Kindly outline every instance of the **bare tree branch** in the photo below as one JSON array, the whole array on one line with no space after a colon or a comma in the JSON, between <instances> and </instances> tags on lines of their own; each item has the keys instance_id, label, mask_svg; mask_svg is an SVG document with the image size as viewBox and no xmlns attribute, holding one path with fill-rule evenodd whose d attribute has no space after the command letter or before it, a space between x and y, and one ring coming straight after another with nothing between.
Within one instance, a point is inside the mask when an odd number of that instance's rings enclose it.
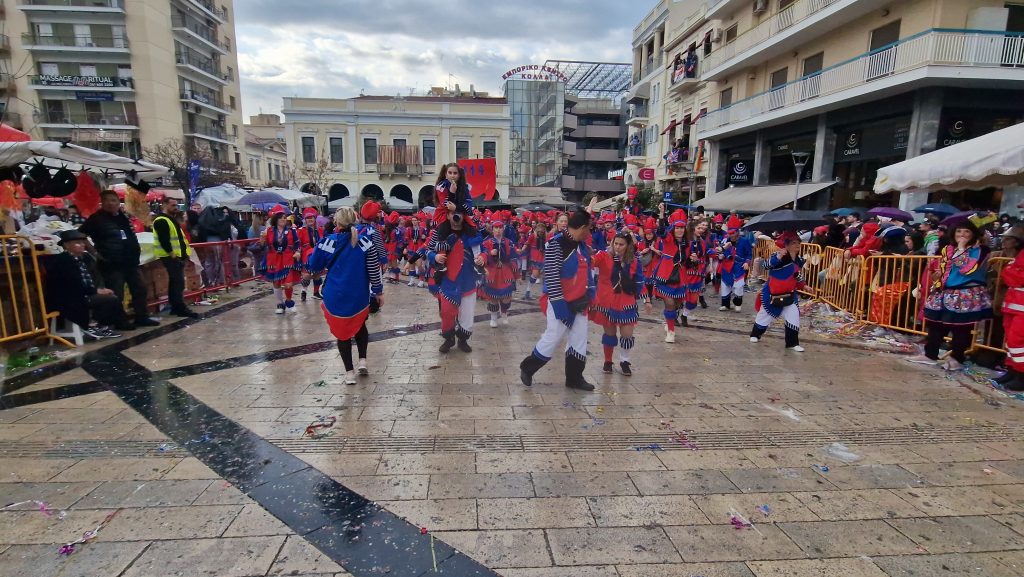
<instances>
[{"instance_id":1,"label":"bare tree branch","mask_svg":"<svg viewBox=\"0 0 1024 577\"><path fill-rule=\"evenodd\" d=\"M226 183L242 186L246 185L246 175L238 165L216 161L209 148L195 146L178 138L168 138L160 143L144 149L144 158L149 161L166 166L171 169L171 177L175 186L185 191L189 190L188 165L191 160L199 161L201 169L197 188L201 189Z\"/></svg>"}]
</instances>

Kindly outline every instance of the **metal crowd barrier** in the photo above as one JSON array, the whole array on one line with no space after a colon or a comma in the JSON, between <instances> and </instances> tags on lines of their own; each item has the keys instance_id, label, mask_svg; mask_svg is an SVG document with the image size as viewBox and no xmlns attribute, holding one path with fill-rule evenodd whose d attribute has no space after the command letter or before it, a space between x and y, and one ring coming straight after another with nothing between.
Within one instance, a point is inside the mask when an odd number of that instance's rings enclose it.
<instances>
[{"instance_id":1,"label":"metal crowd barrier","mask_svg":"<svg viewBox=\"0 0 1024 577\"><path fill-rule=\"evenodd\" d=\"M191 258L186 264L185 270L186 280L186 290L183 297L187 300L201 300L209 293L224 290L255 280L260 277L265 250L260 247L260 238L239 240L196 243L190 244L199 262L199 267ZM167 302L167 296L150 294L149 306L154 307ZM195 288L188 288L190 283Z\"/></svg>"},{"instance_id":2,"label":"metal crowd barrier","mask_svg":"<svg viewBox=\"0 0 1024 577\"><path fill-rule=\"evenodd\" d=\"M27 239L11 235L0 235L0 344L21 339L46 337L59 341L68 346L75 347L72 343L49 332L48 322L57 316L57 313L47 313L43 289L43 277L37 251Z\"/></svg>"}]
</instances>

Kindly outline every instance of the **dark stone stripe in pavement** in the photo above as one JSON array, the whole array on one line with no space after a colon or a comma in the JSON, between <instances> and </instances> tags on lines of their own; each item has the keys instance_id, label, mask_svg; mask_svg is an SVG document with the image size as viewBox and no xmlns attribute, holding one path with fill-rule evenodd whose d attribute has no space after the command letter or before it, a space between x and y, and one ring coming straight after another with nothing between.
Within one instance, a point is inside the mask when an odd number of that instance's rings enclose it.
<instances>
[{"instance_id":1,"label":"dark stone stripe in pavement","mask_svg":"<svg viewBox=\"0 0 1024 577\"><path fill-rule=\"evenodd\" d=\"M389 512L211 408L170 382L155 378L151 372L119 351L105 349L85 354L82 367L105 388L111 391L177 444L188 449L192 454L221 477L231 483L356 577L386 574L416 576L434 572L435 562L449 574L498 577L495 573L440 541L432 541L429 535L422 535L419 528Z\"/></svg>"}]
</instances>

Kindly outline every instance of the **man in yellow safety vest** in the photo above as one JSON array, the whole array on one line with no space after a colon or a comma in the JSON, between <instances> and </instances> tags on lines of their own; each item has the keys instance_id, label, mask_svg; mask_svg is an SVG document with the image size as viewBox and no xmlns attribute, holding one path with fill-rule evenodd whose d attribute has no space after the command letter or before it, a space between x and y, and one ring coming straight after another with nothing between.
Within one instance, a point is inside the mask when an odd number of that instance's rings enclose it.
<instances>
[{"instance_id":1,"label":"man in yellow safety vest","mask_svg":"<svg viewBox=\"0 0 1024 577\"><path fill-rule=\"evenodd\" d=\"M164 266L168 275L168 298L171 308L171 314L181 317L198 318L198 314L190 310L184 302L183 294L185 286L184 273L184 266L189 257L190 251L189 244L177 221L178 208L176 199L165 197L161 202L162 212L153 220L153 230L156 241L154 245L154 254Z\"/></svg>"}]
</instances>

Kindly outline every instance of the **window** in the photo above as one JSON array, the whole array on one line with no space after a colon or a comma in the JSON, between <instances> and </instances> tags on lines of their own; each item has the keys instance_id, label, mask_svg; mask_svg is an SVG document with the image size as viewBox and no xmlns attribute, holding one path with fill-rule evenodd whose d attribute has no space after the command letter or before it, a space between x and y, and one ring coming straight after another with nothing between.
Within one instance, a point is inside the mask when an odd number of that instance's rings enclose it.
<instances>
[{"instance_id":1,"label":"window","mask_svg":"<svg viewBox=\"0 0 1024 577\"><path fill-rule=\"evenodd\" d=\"M794 0L780 0L779 3L779 10L780 12L784 10L790 6L796 1Z\"/></svg>"},{"instance_id":2,"label":"window","mask_svg":"<svg viewBox=\"0 0 1024 577\"><path fill-rule=\"evenodd\" d=\"M377 164L377 140L374 138L364 138L364 164L371 165Z\"/></svg>"},{"instance_id":3,"label":"window","mask_svg":"<svg viewBox=\"0 0 1024 577\"><path fill-rule=\"evenodd\" d=\"M59 68L58 64L54 63L40 63L40 74L48 76L56 76L60 75Z\"/></svg>"},{"instance_id":4,"label":"window","mask_svg":"<svg viewBox=\"0 0 1024 577\"><path fill-rule=\"evenodd\" d=\"M772 73L770 79L770 84L771 88L775 88L779 87L783 85L787 82L788 76L788 66L787 68L783 68Z\"/></svg>"},{"instance_id":5,"label":"window","mask_svg":"<svg viewBox=\"0 0 1024 577\"><path fill-rule=\"evenodd\" d=\"M788 79L788 67L777 70L770 75L770 84L771 88L768 96L769 106L770 109L776 109L781 107L785 104L786 92L782 87L787 83Z\"/></svg>"},{"instance_id":6,"label":"window","mask_svg":"<svg viewBox=\"0 0 1024 577\"><path fill-rule=\"evenodd\" d=\"M267 177L270 178L272 174L272 164L269 162L268 161L267 168Z\"/></svg>"},{"instance_id":7,"label":"window","mask_svg":"<svg viewBox=\"0 0 1024 577\"><path fill-rule=\"evenodd\" d=\"M97 77L97 69L96 65L91 65L83 64L79 66L80 71L80 75L86 77Z\"/></svg>"},{"instance_id":8,"label":"window","mask_svg":"<svg viewBox=\"0 0 1024 577\"><path fill-rule=\"evenodd\" d=\"M111 26L112 43L114 48L126 48L125 35L125 26Z\"/></svg>"},{"instance_id":9,"label":"window","mask_svg":"<svg viewBox=\"0 0 1024 577\"><path fill-rule=\"evenodd\" d=\"M891 74L895 68L897 47L892 45L899 40L901 20L897 20L871 32L869 49L871 53L868 59L867 68L867 78L870 80Z\"/></svg>"},{"instance_id":10,"label":"window","mask_svg":"<svg viewBox=\"0 0 1024 577\"><path fill-rule=\"evenodd\" d=\"M225 76L227 80L234 80L234 75L233 68L229 66L230 67L226 67L226 72Z\"/></svg>"},{"instance_id":11,"label":"window","mask_svg":"<svg viewBox=\"0 0 1024 577\"><path fill-rule=\"evenodd\" d=\"M91 26L87 24L74 24L73 28L75 39L75 46L80 47L92 47L94 44L91 34Z\"/></svg>"},{"instance_id":12,"label":"window","mask_svg":"<svg viewBox=\"0 0 1024 577\"><path fill-rule=\"evenodd\" d=\"M239 136L238 135L238 125L234 125L233 123L232 128L232 135L235 137Z\"/></svg>"},{"instance_id":13,"label":"window","mask_svg":"<svg viewBox=\"0 0 1024 577\"><path fill-rule=\"evenodd\" d=\"M236 109L236 100L235 96L229 96L229 107L232 111Z\"/></svg>"},{"instance_id":14,"label":"window","mask_svg":"<svg viewBox=\"0 0 1024 577\"><path fill-rule=\"evenodd\" d=\"M424 166L432 166L436 164L436 140L422 140L422 161Z\"/></svg>"},{"instance_id":15,"label":"window","mask_svg":"<svg viewBox=\"0 0 1024 577\"><path fill-rule=\"evenodd\" d=\"M733 89L730 87L720 92L720 107L724 108L732 104L732 95Z\"/></svg>"},{"instance_id":16,"label":"window","mask_svg":"<svg viewBox=\"0 0 1024 577\"><path fill-rule=\"evenodd\" d=\"M313 163L316 161L315 148L315 138L311 136L305 136L301 138L302 146L302 158L304 163Z\"/></svg>"},{"instance_id":17,"label":"window","mask_svg":"<svg viewBox=\"0 0 1024 577\"><path fill-rule=\"evenodd\" d=\"M456 160L461 160L469 158L469 148L470 142L468 141L460 140L456 142Z\"/></svg>"},{"instance_id":18,"label":"window","mask_svg":"<svg viewBox=\"0 0 1024 577\"><path fill-rule=\"evenodd\" d=\"M483 141L483 158L496 158L496 142L492 141Z\"/></svg>"},{"instance_id":19,"label":"window","mask_svg":"<svg viewBox=\"0 0 1024 577\"><path fill-rule=\"evenodd\" d=\"M343 164L343 139L339 137L331 137L329 140L330 156L330 160L332 164Z\"/></svg>"},{"instance_id":20,"label":"window","mask_svg":"<svg viewBox=\"0 0 1024 577\"><path fill-rule=\"evenodd\" d=\"M801 92L801 99L806 99L818 96L820 92L820 73L823 67L823 53L820 52L803 60L803 78Z\"/></svg>"},{"instance_id":21,"label":"window","mask_svg":"<svg viewBox=\"0 0 1024 577\"><path fill-rule=\"evenodd\" d=\"M730 43L735 40L738 34L738 24L735 24L729 28L725 32L725 42L726 44Z\"/></svg>"},{"instance_id":22,"label":"window","mask_svg":"<svg viewBox=\"0 0 1024 577\"><path fill-rule=\"evenodd\" d=\"M282 165L278 164L274 166L274 179L280 181L281 179L281 166Z\"/></svg>"},{"instance_id":23,"label":"window","mask_svg":"<svg viewBox=\"0 0 1024 577\"><path fill-rule=\"evenodd\" d=\"M405 147L407 143L406 139L393 139L393 146L397 148L401 147L403 148Z\"/></svg>"}]
</instances>

